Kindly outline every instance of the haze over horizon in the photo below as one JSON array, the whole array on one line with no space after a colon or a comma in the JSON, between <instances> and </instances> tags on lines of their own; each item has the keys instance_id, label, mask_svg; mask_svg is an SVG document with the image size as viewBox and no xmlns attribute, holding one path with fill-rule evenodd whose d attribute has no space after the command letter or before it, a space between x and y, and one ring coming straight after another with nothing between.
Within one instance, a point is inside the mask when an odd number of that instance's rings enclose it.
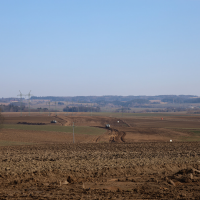
<instances>
[{"instance_id":1,"label":"haze over horizon","mask_svg":"<svg viewBox=\"0 0 200 200\"><path fill-rule=\"evenodd\" d=\"M34 96L87 96L120 95L124 96L133 95L145 95L149 96L160 95L200 95L199 85L200 63L199 57L200 53L200 1L176 0L165 0L161 1L157 0L146 1L142 0L128 0L124 1L114 0L107 1L103 0L69 1L62 0L58 1L48 0L38 1L11 0L0 2L0 24L1 28L0 47L0 67L1 71L0 86L0 97L17 97L19 90L24 94L28 94L31 89Z\"/></svg>"}]
</instances>

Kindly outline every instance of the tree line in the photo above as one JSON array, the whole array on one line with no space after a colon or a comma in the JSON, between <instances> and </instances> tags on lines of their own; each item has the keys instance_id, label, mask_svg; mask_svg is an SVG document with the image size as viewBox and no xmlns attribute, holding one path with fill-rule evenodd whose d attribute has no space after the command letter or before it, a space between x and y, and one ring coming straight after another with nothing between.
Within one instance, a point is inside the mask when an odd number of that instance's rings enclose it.
<instances>
[{"instance_id":1,"label":"tree line","mask_svg":"<svg viewBox=\"0 0 200 200\"><path fill-rule=\"evenodd\" d=\"M8 104L10 105L1 105L1 111L4 112L19 112L20 110L20 106L12 104ZM26 107L24 106L26 105L22 105L22 109L21 107L22 111L24 111Z\"/></svg>"},{"instance_id":2,"label":"tree line","mask_svg":"<svg viewBox=\"0 0 200 200\"><path fill-rule=\"evenodd\" d=\"M46 96L40 97L36 96L32 96L31 99L43 100L58 101L72 102L87 103L97 103L101 105L104 104L106 104L114 102L124 102L137 101L141 100L141 102L147 100L154 100L169 101L173 101L173 99L188 100L190 100L197 97L198 96L192 95L167 95L149 96L144 96L146 95L140 96L132 96L134 95L127 96L108 95L104 96L80 96L68 97L50 96Z\"/></svg>"},{"instance_id":3,"label":"tree line","mask_svg":"<svg viewBox=\"0 0 200 200\"><path fill-rule=\"evenodd\" d=\"M22 106L13 104L5 105L1 105L1 111L4 112L21 112L19 111L25 112L29 112L29 108L27 107L22 103ZM48 108L43 108L39 107L41 108L34 108L36 109L32 108L31 107L30 112L47 112L49 111ZM55 112L54 110L50 112Z\"/></svg>"},{"instance_id":4,"label":"tree line","mask_svg":"<svg viewBox=\"0 0 200 200\"><path fill-rule=\"evenodd\" d=\"M100 112L101 111L100 107L94 107L80 106L75 107L74 105L74 107L70 107L66 106L63 110L65 112Z\"/></svg>"}]
</instances>

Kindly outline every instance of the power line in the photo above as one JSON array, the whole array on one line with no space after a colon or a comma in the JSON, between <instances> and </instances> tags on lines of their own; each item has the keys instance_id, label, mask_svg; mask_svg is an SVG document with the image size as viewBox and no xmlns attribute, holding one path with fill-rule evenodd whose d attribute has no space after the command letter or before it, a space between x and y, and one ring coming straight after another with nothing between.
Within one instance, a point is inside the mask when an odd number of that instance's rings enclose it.
<instances>
[{"instance_id":1,"label":"power line","mask_svg":"<svg viewBox=\"0 0 200 200\"><path fill-rule=\"evenodd\" d=\"M48 102L49 106L49 117L50 115L50 101Z\"/></svg>"},{"instance_id":2,"label":"power line","mask_svg":"<svg viewBox=\"0 0 200 200\"><path fill-rule=\"evenodd\" d=\"M29 103L29 117L30 115L30 99L32 95L31 93L31 89L30 92L27 94Z\"/></svg>"},{"instance_id":3,"label":"power line","mask_svg":"<svg viewBox=\"0 0 200 200\"><path fill-rule=\"evenodd\" d=\"M79 112L79 99L78 101L78 114Z\"/></svg>"},{"instance_id":4,"label":"power line","mask_svg":"<svg viewBox=\"0 0 200 200\"><path fill-rule=\"evenodd\" d=\"M66 115L68 115L68 109L67 105L68 107L68 102L66 100L66 113L67 111Z\"/></svg>"},{"instance_id":5,"label":"power line","mask_svg":"<svg viewBox=\"0 0 200 200\"><path fill-rule=\"evenodd\" d=\"M22 97L27 95L23 95L19 89L20 94L16 96L20 96L20 109L21 115L19 116L22 116Z\"/></svg>"},{"instance_id":6,"label":"power line","mask_svg":"<svg viewBox=\"0 0 200 200\"><path fill-rule=\"evenodd\" d=\"M74 121L73 124L73 143L75 143L74 130Z\"/></svg>"},{"instance_id":7,"label":"power line","mask_svg":"<svg viewBox=\"0 0 200 200\"><path fill-rule=\"evenodd\" d=\"M72 102L72 117L73 115L73 100Z\"/></svg>"},{"instance_id":8,"label":"power line","mask_svg":"<svg viewBox=\"0 0 200 200\"><path fill-rule=\"evenodd\" d=\"M57 102L55 100L55 113L57 117L56 105Z\"/></svg>"}]
</instances>

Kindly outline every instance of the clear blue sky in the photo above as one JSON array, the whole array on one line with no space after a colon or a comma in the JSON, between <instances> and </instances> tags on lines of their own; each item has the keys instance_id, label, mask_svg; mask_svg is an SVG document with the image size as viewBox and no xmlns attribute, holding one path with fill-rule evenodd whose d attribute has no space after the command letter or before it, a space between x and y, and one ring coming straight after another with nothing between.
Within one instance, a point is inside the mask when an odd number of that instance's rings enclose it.
<instances>
[{"instance_id":1,"label":"clear blue sky","mask_svg":"<svg viewBox=\"0 0 200 200\"><path fill-rule=\"evenodd\" d=\"M26 95L31 89L34 96L69 96L92 95L136 95L189 94L200 95L200 0L96 0L34 0L30 1L24 0L0 0L0 97L16 97L20 91Z\"/></svg>"}]
</instances>

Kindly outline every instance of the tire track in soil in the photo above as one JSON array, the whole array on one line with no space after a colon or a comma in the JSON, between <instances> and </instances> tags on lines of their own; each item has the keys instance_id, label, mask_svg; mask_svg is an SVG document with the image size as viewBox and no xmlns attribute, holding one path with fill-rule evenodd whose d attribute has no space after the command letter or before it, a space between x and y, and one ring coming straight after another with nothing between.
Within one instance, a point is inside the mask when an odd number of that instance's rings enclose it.
<instances>
[{"instance_id":1,"label":"tire track in soil","mask_svg":"<svg viewBox=\"0 0 200 200\"><path fill-rule=\"evenodd\" d=\"M120 119L121 121L129 127L131 127L130 123L129 125L125 120Z\"/></svg>"},{"instance_id":2,"label":"tire track in soil","mask_svg":"<svg viewBox=\"0 0 200 200\"><path fill-rule=\"evenodd\" d=\"M117 129L109 128L109 129L102 127L97 126L99 127L97 128L102 128L107 130L108 131L104 134L98 137L98 138L94 141L98 143L99 142L100 142L103 137L108 136L108 142L112 143L113 142L121 143L126 141L124 139L126 135L126 133L122 131L118 131ZM95 127L97 127L96 125Z\"/></svg>"},{"instance_id":3,"label":"tire track in soil","mask_svg":"<svg viewBox=\"0 0 200 200\"><path fill-rule=\"evenodd\" d=\"M118 130L113 128L109 128L107 132L106 131L105 135L111 135L109 136L109 140L110 144L112 142L124 143L125 142L125 138L126 134L124 131L118 131ZM57 119L58 123L59 123L63 126L69 122L65 119L57 116L54 117ZM93 139L93 142L99 142L104 135L104 134L101 136L99 136L95 139ZM130 125L123 120L120 120L129 127L131 127ZM105 127L101 127L99 125L98 128L102 128L106 129ZM97 127L97 126L93 126L96 127Z\"/></svg>"},{"instance_id":4,"label":"tire track in soil","mask_svg":"<svg viewBox=\"0 0 200 200\"><path fill-rule=\"evenodd\" d=\"M95 127L102 128L107 130L105 134L104 132L104 134L97 137L95 141L94 139L94 142L99 143L103 137L104 137L109 134L109 132L106 128L97 126L93 126Z\"/></svg>"},{"instance_id":5,"label":"tire track in soil","mask_svg":"<svg viewBox=\"0 0 200 200\"><path fill-rule=\"evenodd\" d=\"M68 122L64 119L60 117L56 116L54 117L56 118L58 123L59 123L63 126Z\"/></svg>"},{"instance_id":6,"label":"tire track in soil","mask_svg":"<svg viewBox=\"0 0 200 200\"><path fill-rule=\"evenodd\" d=\"M108 134L110 135L109 142L117 142L122 143L120 142L125 142L124 138L126 135L126 133L122 131L117 131L119 130L115 129L110 128L109 130L110 130Z\"/></svg>"},{"instance_id":7,"label":"tire track in soil","mask_svg":"<svg viewBox=\"0 0 200 200\"><path fill-rule=\"evenodd\" d=\"M121 132L124 134L121 136L121 140L124 142L125 142L125 138L126 134L125 132Z\"/></svg>"}]
</instances>

